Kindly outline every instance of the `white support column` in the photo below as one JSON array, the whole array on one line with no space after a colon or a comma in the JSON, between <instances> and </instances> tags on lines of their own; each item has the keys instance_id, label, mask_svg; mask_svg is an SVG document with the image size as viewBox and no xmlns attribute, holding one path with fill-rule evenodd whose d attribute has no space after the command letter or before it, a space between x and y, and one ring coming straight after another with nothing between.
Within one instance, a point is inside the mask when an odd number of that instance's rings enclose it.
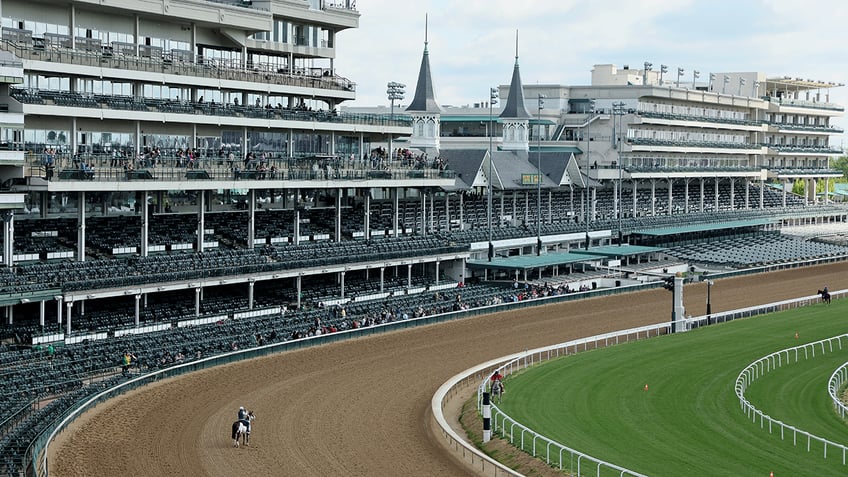
<instances>
[{"instance_id":1,"label":"white support column","mask_svg":"<svg viewBox=\"0 0 848 477\"><path fill-rule=\"evenodd\" d=\"M341 242L342 238L341 235L341 221L342 223L341 210L342 198L343 190L340 188L336 189L335 206L336 211L334 233L334 241L337 243Z\"/></svg>"},{"instance_id":2,"label":"white support column","mask_svg":"<svg viewBox=\"0 0 848 477\"><path fill-rule=\"evenodd\" d=\"M421 221L421 232L422 236L427 236L427 193L423 189L419 189L421 198L421 202L420 207L421 211L420 215Z\"/></svg>"},{"instance_id":3,"label":"white support column","mask_svg":"<svg viewBox=\"0 0 848 477\"><path fill-rule=\"evenodd\" d=\"M72 329L72 313L73 301L65 301L66 309L66 336L70 336Z\"/></svg>"},{"instance_id":4,"label":"white support column","mask_svg":"<svg viewBox=\"0 0 848 477\"><path fill-rule=\"evenodd\" d=\"M735 209L735 183L736 179L734 178L730 178L730 209L731 211Z\"/></svg>"},{"instance_id":5,"label":"white support column","mask_svg":"<svg viewBox=\"0 0 848 477\"><path fill-rule=\"evenodd\" d=\"M674 180L670 178L668 180L668 194L667 215L673 215L673 188Z\"/></svg>"},{"instance_id":6,"label":"white support column","mask_svg":"<svg viewBox=\"0 0 848 477\"><path fill-rule=\"evenodd\" d=\"M59 327L60 331L61 330L63 311L63 306L62 308L63 300L63 296L59 295L53 297L56 301L57 307L57 323Z\"/></svg>"},{"instance_id":7,"label":"white support column","mask_svg":"<svg viewBox=\"0 0 848 477\"><path fill-rule=\"evenodd\" d=\"M552 192L549 188L548 193L548 218L547 223L552 225L553 221L553 217L552 198ZM616 200L616 208L620 206L618 204L618 200ZM616 218L618 215L617 208L616 211Z\"/></svg>"},{"instance_id":8,"label":"white support column","mask_svg":"<svg viewBox=\"0 0 848 477\"><path fill-rule=\"evenodd\" d=\"M364 207L364 215L363 219L364 229L364 234L363 236L364 240L370 240L370 227L371 229L370 220L371 194L370 189L366 189L364 199L365 204Z\"/></svg>"},{"instance_id":9,"label":"white support column","mask_svg":"<svg viewBox=\"0 0 848 477\"><path fill-rule=\"evenodd\" d=\"M140 255L146 258L149 254L149 218L148 191L145 190L140 193L141 201L141 218L140 216L141 224L140 251Z\"/></svg>"},{"instance_id":10,"label":"white support column","mask_svg":"<svg viewBox=\"0 0 848 477\"><path fill-rule=\"evenodd\" d=\"M686 178L688 179L684 179L684 212L682 213L687 214L689 211L689 185L690 179Z\"/></svg>"},{"instance_id":11,"label":"white support column","mask_svg":"<svg viewBox=\"0 0 848 477\"><path fill-rule=\"evenodd\" d=\"M407 288L411 288L412 274L412 264L408 264L407 267L408 267L407 280Z\"/></svg>"},{"instance_id":12,"label":"white support column","mask_svg":"<svg viewBox=\"0 0 848 477\"><path fill-rule=\"evenodd\" d=\"M203 252L205 244L205 215L206 191L202 190L198 192L197 228L196 247L196 251Z\"/></svg>"},{"instance_id":13,"label":"white support column","mask_svg":"<svg viewBox=\"0 0 848 477\"><path fill-rule=\"evenodd\" d=\"M77 261L81 262L85 262L85 245L86 241L85 228L86 227L85 220L85 191L78 191L78 226L77 249Z\"/></svg>"},{"instance_id":14,"label":"white support column","mask_svg":"<svg viewBox=\"0 0 848 477\"><path fill-rule=\"evenodd\" d=\"M380 293L384 293L384 281L385 271L385 267L383 266L384 267L380 267L380 289L379 287Z\"/></svg>"},{"instance_id":15,"label":"white support column","mask_svg":"<svg viewBox=\"0 0 848 477\"><path fill-rule=\"evenodd\" d=\"M195 315L196 317L200 316L201 298L201 290L203 290L199 287L195 287Z\"/></svg>"},{"instance_id":16,"label":"white support column","mask_svg":"<svg viewBox=\"0 0 848 477\"><path fill-rule=\"evenodd\" d=\"M46 301L43 299L39 301L39 324L42 330L44 330L43 329L45 325L45 307Z\"/></svg>"},{"instance_id":17,"label":"white support column","mask_svg":"<svg viewBox=\"0 0 848 477\"><path fill-rule=\"evenodd\" d=\"M13 325L13 321L14 313L13 305L10 304L6 306L7 324L9 325Z\"/></svg>"},{"instance_id":18,"label":"white support column","mask_svg":"<svg viewBox=\"0 0 848 477\"><path fill-rule=\"evenodd\" d=\"M444 229L445 233L450 231L450 200L449 202L450 193L445 192L445 225Z\"/></svg>"},{"instance_id":19,"label":"white support column","mask_svg":"<svg viewBox=\"0 0 848 477\"><path fill-rule=\"evenodd\" d=\"M764 187L765 189L764 180L760 178L759 189L759 208L762 209L764 208Z\"/></svg>"},{"instance_id":20,"label":"white support column","mask_svg":"<svg viewBox=\"0 0 848 477\"><path fill-rule=\"evenodd\" d=\"M437 287L439 284L440 260L436 260L435 265L435 283Z\"/></svg>"},{"instance_id":21,"label":"white support column","mask_svg":"<svg viewBox=\"0 0 848 477\"><path fill-rule=\"evenodd\" d=\"M784 179L782 182L783 187L782 194L782 207L786 208L787 202L787 194L788 180Z\"/></svg>"},{"instance_id":22,"label":"white support column","mask_svg":"<svg viewBox=\"0 0 848 477\"><path fill-rule=\"evenodd\" d=\"M255 189L250 189L248 193L248 216L247 239L247 249L254 249L255 245L255 224L256 202ZM272 191L271 195L273 195Z\"/></svg>"},{"instance_id":23,"label":"white support column","mask_svg":"<svg viewBox=\"0 0 848 477\"><path fill-rule=\"evenodd\" d=\"M432 192L430 192L429 211L429 222L430 226L429 229L432 234L437 232L435 225L434 216L434 212L435 194Z\"/></svg>"},{"instance_id":24,"label":"white support column","mask_svg":"<svg viewBox=\"0 0 848 477\"><path fill-rule=\"evenodd\" d=\"M3 253L2 257L4 266L9 267L13 266L14 260L14 211L7 211L2 214L3 222Z\"/></svg>"},{"instance_id":25,"label":"white support column","mask_svg":"<svg viewBox=\"0 0 848 477\"><path fill-rule=\"evenodd\" d=\"M651 215L654 216L656 215L656 181L652 179L651 182Z\"/></svg>"},{"instance_id":26,"label":"white support column","mask_svg":"<svg viewBox=\"0 0 848 477\"><path fill-rule=\"evenodd\" d=\"M719 208L719 179L720 178L716 177L714 183L714 212L718 212Z\"/></svg>"},{"instance_id":27,"label":"white support column","mask_svg":"<svg viewBox=\"0 0 848 477\"><path fill-rule=\"evenodd\" d=\"M296 278L297 303L297 309L300 310L302 301L302 276L298 275Z\"/></svg>"},{"instance_id":28,"label":"white support column","mask_svg":"<svg viewBox=\"0 0 848 477\"><path fill-rule=\"evenodd\" d=\"M395 188L391 189L392 203L393 221L392 225L393 229L393 235L395 238L399 237L399 198L399 189Z\"/></svg>"},{"instance_id":29,"label":"white support column","mask_svg":"<svg viewBox=\"0 0 848 477\"><path fill-rule=\"evenodd\" d=\"M699 181L700 192L699 201L699 212L703 213L704 211L704 198L705 200L704 191L704 186L705 182L703 178L700 178Z\"/></svg>"},{"instance_id":30,"label":"white support column","mask_svg":"<svg viewBox=\"0 0 848 477\"><path fill-rule=\"evenodd\" d=\"M591 221L594 222L597 220L597 212L596 208L597 204L597 188L591 188L591 201L590 205Z\"/></svg>"},{"instance_id":31,"label":"white support column","mask_svg":"<svg viewBox=\"0 0 848 477\"><path fill-rule=\"evenodd\" d=\"M632 197L632 216L636 218L637 209L638 191L638 180L633 180L632 183L633 190Z\"/></svg>"},{"instance_id":32,"label":"white support column","mask_svg":"<svg viewBox=\"0 0 848 477\"><path fill-rule=\"evenodd\" d=\"M345 295L345 278L346 272L341 270L339 278L340 282L340 298L344 299Z\"/></svg>"},{"instance_id":33,"label":"white support column","mask_svg":"<svg viewBox=\"0 0 848 477\"><path fill-rule=\"evenodd\" d=\"M746 210L750 208L750 183L748 179L745 179L744 182L745 187L744 202L744 207Z\"/></svg>"},{"instance_id":34,"label":"white support column","mask_svg":"<svg viewBox=\"0 0 848 477\"><path fill-rule=\"evenodd\" d=\"M135 327L139 327L140 321L140 306L141 294L135 294L134 296L135 300L134 305L134 323Z\"/></svg>"},{"instance_id":35,"label":"white support column","mask_svg":"<svg viewBox=\"0 0 848 477\"><path fill-rule=\"evenodd\" d=\"M250 280L248 283L249 288L248 291L248 307L250 310L254 309L254 294L255 280Z\"/></svg>"}]
</instances>

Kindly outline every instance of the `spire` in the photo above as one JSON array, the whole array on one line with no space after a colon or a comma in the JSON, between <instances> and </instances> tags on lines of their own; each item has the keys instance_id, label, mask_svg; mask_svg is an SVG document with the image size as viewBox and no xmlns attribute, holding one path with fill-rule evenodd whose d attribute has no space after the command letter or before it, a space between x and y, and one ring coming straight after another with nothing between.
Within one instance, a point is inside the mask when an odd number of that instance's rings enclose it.
<instances>
[{"instance_id":1,"label":"spire","mask_svg":"<svg viewBox=\"0 0 848 477\"><path fill-rule=\"evenodd\" d=\"M424 50L414 96L409 106L405 111L417 112L440 113L441 109L438 104L435 98L433 84L430 71L428 45L428 19L425 14L425 35Z\"/></svg>"},{"instance_id":2,"label":"spire","mask_svg":"<svg viewBox=\"0 0 848 477\"><path fill-rule=\"evenodd\" d=\"M516 31L516 46L515 63L508 96L506 104L503 110L499 116L501 118L506 118L529 119L531 116L526 108L524 98L523 87L520 75L518 57L518 31Z\"/></svg>"}]
</instances>

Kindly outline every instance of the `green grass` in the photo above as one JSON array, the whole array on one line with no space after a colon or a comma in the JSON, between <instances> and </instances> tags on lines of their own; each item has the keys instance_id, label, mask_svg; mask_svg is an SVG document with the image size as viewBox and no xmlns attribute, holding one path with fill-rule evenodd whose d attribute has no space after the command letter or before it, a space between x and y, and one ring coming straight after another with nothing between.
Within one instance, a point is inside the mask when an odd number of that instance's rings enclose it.
<instances>
[{"instance_id":1,"label":"green grass","mask_svg":"<svg viewBox=\"0 0 848 477\"><path fill-rule=\"evenodd\" d=\"M808 453L805 439L793 447L791 434L782 442L776 428L773 435L743 414L734 390L735 379L742 369L757 359L778 350L848 332L843 318L848 310L848 300L701 328L690 332L639 341L564 357L545 363L510 378L502 407L509 415L538 432L574 449L650 476L768 476L771 471L778 477L793 475L817 476L848 475L848 467L842 464L841 453L831 448L825 460L821 446L814 443ZM848 342L844 342L843 350L780 368L762 377L750 386L746 394L751 403L774 418L836 442L848 444L848 425L835 412L827 394L826 383L833 370L848 360ZM583 474L596 475L595 467L584 467ZM565 457L564 468L576 469Z\"/></svg>"}]
</instances>

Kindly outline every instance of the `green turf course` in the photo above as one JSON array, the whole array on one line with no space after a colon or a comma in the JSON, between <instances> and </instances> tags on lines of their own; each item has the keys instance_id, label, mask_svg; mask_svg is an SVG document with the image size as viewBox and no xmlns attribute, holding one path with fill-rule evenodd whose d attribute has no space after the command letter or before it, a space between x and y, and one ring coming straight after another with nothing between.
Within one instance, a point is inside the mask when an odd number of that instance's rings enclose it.
<instances>
[{"instance_id":1,"label":"green turf course","mask_svg":"<svg viewBox=\"0 0 848 477\"><path fill-rule=\"evenodd\" d=\"M598 458L652 476L770 476L825 476L848 475L848 466L842 466L841 455L831 448L825 461L821 447L814 444L808 454L805 441L796 448L788 435L785 441L754 424L743 413L734 392L735 379L741 370L753 361L778 350L848 332L848 301L843 300L828 306L820 305L702 328L685 333L643 340L555 359L509 378L501 408L514 418L533 429L568 446ZM758 408L777 419L835 442L848 444L848 425L834 411L827 394L826 383L834 369L848 360L848 342L843 341L843 350L770 372L750 386L745 396ZM584 474L595 475L595 468L582 468ZM564 468L575 468L565 457Z\"/></svg>"}]
</instances>

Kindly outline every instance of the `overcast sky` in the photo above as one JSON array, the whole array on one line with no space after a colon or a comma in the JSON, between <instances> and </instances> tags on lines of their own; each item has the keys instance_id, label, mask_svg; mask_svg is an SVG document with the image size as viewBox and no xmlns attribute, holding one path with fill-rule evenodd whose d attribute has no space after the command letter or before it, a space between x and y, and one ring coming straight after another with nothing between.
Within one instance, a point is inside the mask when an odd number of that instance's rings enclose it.
<instances>
[{"instance_id":1,"label":"overcast sky","mask_svg":"<svg viewBox=\"0 0 848 477\"><path fill-rule=\"evenodd\" d=\"M701 72L700 81L706 81L710 72L765 72L769 77L786 76L848 84L848 1L842 0L591 0L451 0L356 0L356 8L361 14L359 28L341 32L337 38L337 72L357 83L357 100L347 105L362 106L388 105L386 83L393 80L407 85L405 105L412 99L424 46L425 14L429 15L429 53L436 98L440 104L460 106L487 100L488 88L509 83L514 62L515 30L519 31L521 72L523 84L542 83L589 85L593 64L612 64L640 69L645 61L669 66L669 75L676 76L677 67L685 68L684 77L691 81L693 68ZM832 89L830 100L848 106L848 86ZM848 146L843 137L835 137L831 143ZM845 128L844 118L836 122Z\"/></svg>"}]
</instances>

